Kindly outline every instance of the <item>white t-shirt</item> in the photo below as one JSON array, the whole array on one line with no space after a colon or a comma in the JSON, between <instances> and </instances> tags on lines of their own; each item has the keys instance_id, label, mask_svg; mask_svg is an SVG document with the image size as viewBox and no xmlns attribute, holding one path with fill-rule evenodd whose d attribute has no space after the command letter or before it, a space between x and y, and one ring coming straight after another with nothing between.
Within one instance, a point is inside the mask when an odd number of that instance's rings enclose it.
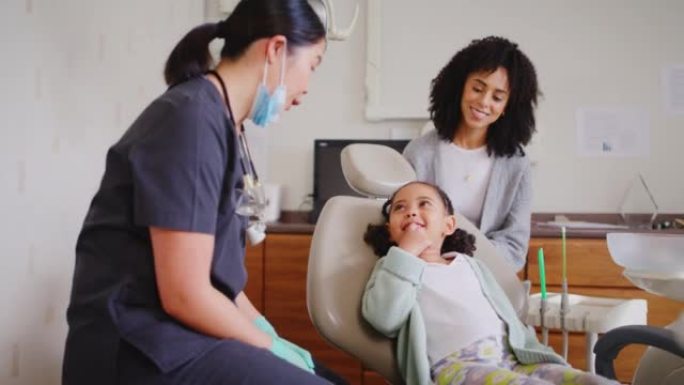
<instances>
[{"instance_id":1,"label":"white t-shirt","mask_svg":"<svg viewBox=\"0 0 684 385\"><path fill-rule=\"evenodd\" d=\"M470 150L462 148L451 142L440 141L437 151L437 159L435 172L436 182L447 194L452 201L455 211L463 215L479 228L486 191L489 183L494 158L488 156L486 146Z\"/></svg>"},{"instance_id":2,"label":"white t-shirt","mask_svg":"<svg viewBox=\"0 0 684 385\"><path fill-rule=\"evenodd\" d=\"M502 336L504 332L504 323L498 316L483 293L479 282L472 268L465 259L470 257L457 253L456 256L448 265L432 263L428 263L423 273L421 288L418 295L418 303L424 319L426 329L428 358L431 366L443 358L483 338L491 336Z\"/></svg>"}]
</instances>

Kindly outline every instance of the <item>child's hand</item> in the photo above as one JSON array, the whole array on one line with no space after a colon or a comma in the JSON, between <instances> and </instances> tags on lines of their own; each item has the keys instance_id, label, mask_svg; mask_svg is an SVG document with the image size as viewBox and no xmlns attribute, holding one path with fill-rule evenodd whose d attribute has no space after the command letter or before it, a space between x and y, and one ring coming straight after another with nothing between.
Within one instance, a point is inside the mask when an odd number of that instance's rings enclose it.
<instances>
[{"instance_id":1,"label":"child's hand","mask_svg":"<svg viewBox=\"0 0 684 385\"><path fill-rule=\"evenodd\" d=\"M432 246L432 242L427 235L424 228L414 223L409 225L401 238L397 243L399 247L408 252L419 257Z\"/></svg>"},{"instance_id":2,"label":"child's hand","mask_svg":"<svg viewBox=\"0 0 684 385\"><path fill-rule=\"evenodd\" d=\"M409 224L403 237L398 241L398 246L408 252L427 262L441 263L444 262L440 251L428 237L424 227L416 224Z\"/></svg>"}]
</instances>

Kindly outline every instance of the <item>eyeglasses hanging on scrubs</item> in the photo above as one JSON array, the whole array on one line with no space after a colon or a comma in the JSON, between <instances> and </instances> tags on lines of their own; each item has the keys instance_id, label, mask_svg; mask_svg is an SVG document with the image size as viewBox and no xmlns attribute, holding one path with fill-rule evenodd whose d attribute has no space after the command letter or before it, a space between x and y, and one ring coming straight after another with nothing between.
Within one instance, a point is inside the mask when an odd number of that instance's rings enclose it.
<instances>
[{"instance_id":1,"label":"eyeglasses hanging on scrubs","mask_svg":"<svg viewBox=\"0 0 684 385\"><path fill-rule=\"evenodd\" d=\"M249 221L246 230L247 237L251 245L256 245L263 241L265 237L266 226L265 221L265 212L268 202L263 186L259 181L246 140L244 130L239 135L239 141L240 161L243 172L243 189L238 191L238 199L236 203L236 213L246 217Z\"/></svg>"}]
</instances>

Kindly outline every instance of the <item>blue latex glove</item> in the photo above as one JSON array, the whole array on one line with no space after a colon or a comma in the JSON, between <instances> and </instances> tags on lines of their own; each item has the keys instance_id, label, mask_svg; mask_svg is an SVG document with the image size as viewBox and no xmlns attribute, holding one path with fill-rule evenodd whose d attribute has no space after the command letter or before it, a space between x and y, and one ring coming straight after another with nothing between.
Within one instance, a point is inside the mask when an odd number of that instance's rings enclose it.
<instances>
[{"instance_id":1,"label":"blue latex glove","mask_svg":"<svg viewBox=\"0 0 684 385\"><path fill-rule=\"evenodd\" d=\"M309 369L313 372L315 366L313 361L312 356L309 351L308 351L289 341L282 338L278 337L287 347L294 351L301 356L304 361Z\"/></svg>"},{"instance_id":2,"label":"blue latex glove","mask_svg":"<svg viewBox=\"0 0 684 385\"><path fill-rule=\"evenodd\" d=\"M258 316L253 322L257 328L274 338L278 336L274 328L268 321L264 316Z\"/></svg>"},{"instance_id":3,"label":"blue latex glove","mask_svg":"<svg viewBox=\"0 0 684 385\"><path fill-rule=\"evenodd\" d=\"M306 368L294 363L295 365L312 372L315 366L310 352L289 341L278 336L274 328L264 316L259 316L254 321L255 326L273 338L275 347L276 343L276 340L295 353L299 355L305 364ZM283 356L278 355L272 347L271 351L275 354L282 358L284 358L290 362L292 362ZM280 347L276 347L276 349L280 349Z\"/></svg>"},{"instance_id":4,"label":"blue latex glove","mask_svg":"<svg viewBox=\"0 0 684 385\"><path fill-rule=\"evenodd\" d=\"M274 337L272 345L270 349L271 352L278 357L304 370L314 374L314 370L299 352L297 352L290 347L292 344L278 337Z\"/></svg>"}]
</instances>

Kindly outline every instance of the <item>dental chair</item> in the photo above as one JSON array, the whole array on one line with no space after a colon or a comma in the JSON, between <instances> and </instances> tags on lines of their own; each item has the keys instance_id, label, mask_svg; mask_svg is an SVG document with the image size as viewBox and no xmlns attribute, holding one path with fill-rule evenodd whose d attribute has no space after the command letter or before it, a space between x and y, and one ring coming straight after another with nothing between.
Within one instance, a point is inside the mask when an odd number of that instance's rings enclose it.
<instances>
[{"instance_id":1,"label":"dental chair","mask_svg":"<svg viewBox=\"0 0 684 385\"><path fill-rule=\"evenodd\" d=\"M596 355L596 372L610 378L615 378L613 362L623 348L631 344L637 344L649 346L640 360L631 385L684 385L684 313L677 321L663 328L644 325L625 326L608 331L597 342L594 348ZM680 301L684 301L684 235L668 235L653 233L608 233L607 238L609 252L615 263L625 268L623 273L632 283L646 291Z\"/></svg>"},{"instance_id":2,"label":"dental chair","mask_svg":"<svg viewBox=\"0 0 684 385\"><path fill-rule=\"evenodd\" d=\"M400 186L416 179L415 172L407 161L396 151L388 147L374 144L353 144L342 150L341 157L342 168L346 180L353 189L368 198L337 196L328 200L322 210L315 227L310 252L307 277L307 306L312 323L323 337L333 345L360 360L364 368L375 371L391 384L404 384L397 366L393 340L382 336L363 320L361 312L362 295L367 281L378 258L363 241L363 235L369 223L382 223L381 207L385 200ZM498 254L492 243L471 223L461 215L457 214L457 226L476 236L477 249L473 256L484 261L502 286L523 321L527 312L527 289L507 263Z\"/></svg>"}]
</instances>

